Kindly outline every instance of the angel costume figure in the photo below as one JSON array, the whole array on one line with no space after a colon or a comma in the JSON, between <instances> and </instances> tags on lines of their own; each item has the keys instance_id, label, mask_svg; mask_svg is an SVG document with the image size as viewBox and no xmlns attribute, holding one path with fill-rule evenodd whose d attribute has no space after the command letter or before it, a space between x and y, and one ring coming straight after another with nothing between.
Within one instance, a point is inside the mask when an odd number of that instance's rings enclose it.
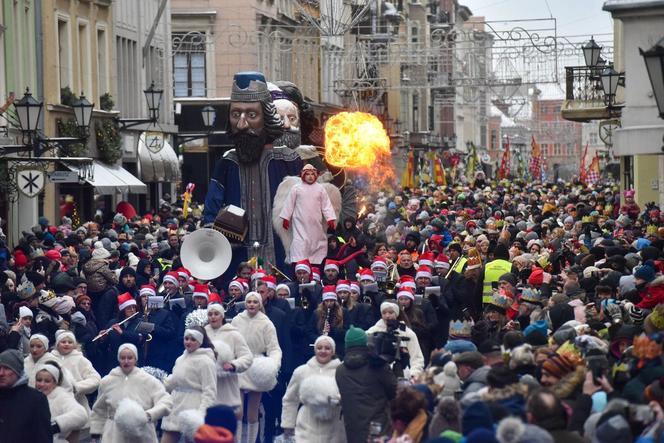
<instances>
[{"instance_id":1,"label":"angel costume figure","mask_svg":"<svg viewBox=\"0 0 664 443\"><path fill-rule=\"evenodd\" d=\"M323 185L317 183L318 172L314 166L306 164L301 171L301 182L291 188L279 216L282 220L282 227L286 230L293 229L293 239L291 243L289 259L293 262L308 260L312 263L322 263L327 253L327 242L325 228L321 222L324 217L328 228L335 229L336 214L327 192Z\"/></svg>"}]
</instances>

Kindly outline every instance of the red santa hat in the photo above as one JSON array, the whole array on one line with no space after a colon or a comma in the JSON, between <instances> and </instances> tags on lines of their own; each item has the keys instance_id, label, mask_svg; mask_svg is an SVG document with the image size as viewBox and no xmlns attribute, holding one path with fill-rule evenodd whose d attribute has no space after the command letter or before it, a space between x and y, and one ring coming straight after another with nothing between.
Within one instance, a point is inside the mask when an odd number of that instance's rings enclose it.
<instances>
[{"instance_id":1,"label":"red santa hat","mask_svg":"<svg viewBox=\"0 0 664 443\"><path fill-rule=\"evenodd\" d=\"M261 279L267 275L265 270L261 268L257 268L251 275L251 280L252 282L257 279Z\"/></svg>"},{"instance_id":2,"label":"red santa hat","mask_svg":"<svg viewBox=\"0 0 664 443\"><path fill-rule=\"evenodd\" d=\"M156 288L154 285L150 284L145 284L147 285L142 285L140 288L140 292L139 292L141 296L156 296Z\"/></svg>"},{"instance_id":3,"label":"red santa hat","mask_svg":"<svg viewBox=\"0 0 664 443\"><path fill-rule=\"evenodd\" d=\"M410 288L414 290L416 287L415 281L413 277L409 275L402 275L399 279L399 288Z\"/></svg>"},{"instance_id":4,"label":"red santa hat","mask_svg":"<svg viewBox=\"0 0 664 443\"><path fill-rule=\"evenodd\" d=\"M446 255L440 254L436 257L435 262L435 268L442 268L446 270L449 270L450 266L449 259Z\"/></svg>"},{"instance_id":5,"label":"red santa hat","mask_svg":"<svg viewBox=\"0 0 664 443\"><path fill-rule=\"evenodd\" d=\"M175 271L177 273L178 277L187 281L191 278L191 274L186 268L182 267L181 267Z\"/></svg>"},{"instance_id":6,"label":"red santa hat","mask_svg":"<svg viewBox=\"0 0 664 443\"><path fill-rule=\"evenodd\" d=\"M371 269L362 269L359 274L359 278L358 276L359 281L368 281L375 282L375 278Z\"/></svg>"},{"instance_id":7,"label":"red santa hat","mask_svg":"<svg viewBox=\"0 0 664 443\"><path fill-rule=\"evenodd\" d=\"M387 270L388 268L387 264L386 259L380 256L376 256L371 264L371 269L382 268L380 269Z\"/></svg>"},{"instance_id":8,"label":"red santa hat","mask_svg":"<svg viewBox=\"0 0 664 443\"><path fill-rule=\"evenodd\" d=\"M276 290L277 282L275 277L271 275L267 275L267 276L261 278L261 281L265 282L267 285L269 289L271 289Z\"/></svg>"},{"instance_id":9,"label":"red santa hat","mask_svg":"<svg viewBox=\"0 0 664 443\"><path fill-rule=\"evenodd\" d=\"M311 270L311 266L310 261L306 259L296 262L295 269L296 273L298 271L306 271L310 276L312 272Z\"/></svg>"},{"instance_id":10,"label":"red santa hat","mask_svg":"<svg viewBox=\"0 0 664 443\"><path fill-rule=\"evenodd\" d=\"M203 297L207 300L209 300L209 289L207 285L203 284L195 284L193 292L192 297Z\"/></svg>"},{"instance_id":11,"label":"red santa hat","mask_svg":"<svg viewBox=\"0 0 664 443\"><path fill-rule=\"evenodd\" d=\"M232 287L234 287L238 289L243 292L245 291L245 287L246 283L243 282L244 279L237 278L237 279L232 280L229 284L229 289Z\"/></svg>"},{"instance_id":12,"label":"red santa hat","mask_svg":"<svg viewBox=\"0 0 664 443\"><path fill-rule=\"evenodd\" d=\"M123 311L126 308L133 305L137 305L136 301L130 293L126 292L117 297L118 307L119 311Z\"/></svg>"},{"instance_id":13,"label":"red santa hat","mask_svg":"<svg viewBox=\"0 0 664 443\"><path fill-rule=\"evenodd\" d=\"M311 271L313 280L319 282L321 281L321 277L319 268L317 267L313 267L312 265Z\"/></svg>"},{"instance_id":14,"label":"red santa hat","mask_svg":"<svg viewBox=\"0 0 664 443\"><path fill-rule=\"evenodd\" d=\"M416 275L416 279L419 278L427 278L431 279L432 278L432 274L431 269L427 266L420 266L417 271Z\"/></svg>"},{"instance_id":15,"label":"red santa hat","mask_svg":"<svg viewBox=\"0 0 664 443\"><path fill-rule=\"evenodd\" d=\"M361 290L359 283L360 282L352 281L350 283L350 288L351 292L354 291L360 294Z\"/></svg>"},{"instance_id":16,"label":"red santa hat","mask_svg":"<svg viewBox=\"0 0 664 443\"><path fill-rule=\"evenodd\" d=\"M400 297L406 297L414 301L414 295L411 289L406 287L399 289L398 293L397 294L397 299Z\"/></svg>"},{"instance_id":17,"label":"red santa hat","mask_svg":"<svg viewBox=\"0 0 664 443\"><path fill-rule=\"evenodd\" d=\"M429 251L420 255L419 259L419 263L421 267L426 266L430 268L434 266L434 253L430 251Z\"/></svg>"},{"instance_id":18,"label":"red santa hat","mask_svg":"<svg viewBox=\"0 0 664 443\"><path fill-rule=\"evenodd\" d=\"M177 272L171 271L166 274L163 279L163 283L169 282L177 286L179 283L179 279L178 281L179 276Z\"/></svg>"},{"instance_id":19,"label":"red santa hat","mask_svg":"<svg viewBox=\"0 0 664 443\"><path fill-rule=\"evenodd\" d=\"M330 269L333 269L337 271L338 273L339 269L339 262L334 260L328 259L325 261L324 270L325 271L326 271Z\"/></svg>"},{"instance_id":20,"label":"red santa hat","mask_svg":"<svg viewBox=\"0 0 664 443\"><path fill-rule=\"evenodd\" d=\"M337 300L336 289L337 288L333 285L327 285L323 287L322 297L322 301L329 300Z\"/></svg>"},{"instance_id":21,"label":"red santa hat","mask_svg":"<svg viewBox=\"0 0 664 443\"><path fill-rule=\"evenodd\" d=\"M336 288L336 292L342 291L346 291L350 292L351 288L350 285L350 281L346 280L339 280L337 283Z\"/></svg>"},{"instance_id":22,"label":"red santa hat","mask_svg":"<svg viewBox=\"0 0 664 443\"><path fill-rule=\"evenodd\" d=\"M217 304L221 305L222 304L222 300L219 294L214 292L210 292L209 295L208 300L209 304Z\"/></svg>"}]
</instances>

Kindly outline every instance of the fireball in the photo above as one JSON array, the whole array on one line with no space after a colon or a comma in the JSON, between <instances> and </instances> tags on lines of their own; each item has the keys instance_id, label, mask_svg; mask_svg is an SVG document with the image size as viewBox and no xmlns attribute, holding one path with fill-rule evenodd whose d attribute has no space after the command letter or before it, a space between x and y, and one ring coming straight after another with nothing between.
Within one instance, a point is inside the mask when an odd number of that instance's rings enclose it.
<instances>
[{"instance_id":1,"label":"fireball","mask_svg":"<svg viewBox=\"0 0 664 443\"><path fill-rule=\"evenodd\" d=\"M333 116L325 123L325 160L332 165L368 175L370 184L373 188L384 187L389 181L394 179L390 150L390 140L388 135L379 119L370 114L361 112L343 112Z\"/></svg>"}]
</instances>

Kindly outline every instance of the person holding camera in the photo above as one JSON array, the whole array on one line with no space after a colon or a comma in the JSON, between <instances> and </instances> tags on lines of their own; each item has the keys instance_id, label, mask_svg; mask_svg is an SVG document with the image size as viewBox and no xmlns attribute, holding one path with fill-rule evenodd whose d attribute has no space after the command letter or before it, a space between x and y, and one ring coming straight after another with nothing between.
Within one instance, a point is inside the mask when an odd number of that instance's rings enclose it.
<instances>
[{"instance_id":1,"label":"person holding camera","mask_svg":"<svg viewBox=\"0 0 664 443\"><path fill-rule=\"evenodd\" d=\"M345 336L345 343L346 353L344 361L336 370L335 377L341 397L341 403L347 443L366 443L370 432L370 428L381 427L379 434L386 430L389 422L387 410L389 403L396 395L397 379L385 360L372 357L369 350L367 333L361 329L351 326Z\"/></svg>"},{"instance_id":2,"label":"person holding camera","mask_svg":"<svg viewBox=\"0 0 664 443\"><path fill-rule=\"evenodd\" d=\"M381 317L376 324L367 330L367 334L371 335L377 333L390 333L394 332L398 339L399 347L393 368L397 376L406 376L406 378L416 377L424 370L424 359L417 336L413 330L403 322L398 319L400 311L399 305L393 301L389 300L383 302L380 307ZM409 292L407 289L399 290L398 297L404 291Z\"/></svg>"}]
</instances>

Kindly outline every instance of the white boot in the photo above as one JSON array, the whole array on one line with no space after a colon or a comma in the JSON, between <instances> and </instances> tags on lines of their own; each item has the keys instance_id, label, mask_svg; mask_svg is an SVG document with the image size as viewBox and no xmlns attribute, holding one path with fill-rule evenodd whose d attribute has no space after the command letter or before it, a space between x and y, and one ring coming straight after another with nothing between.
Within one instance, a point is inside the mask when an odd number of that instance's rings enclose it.
<instances>
[{"instance_id":1,"label":"white boot","mask_svg":"<svg viewBox=\"0 0 664 443\"><path fill-rule=\"evenodd\" d=\"M238 420L240 421L237 421L237 426L235 436L235 442L238 443L243 443L242 439L243 433L243 424L242 420Z\"/></svg>"},{"instance_id":2,"label":"white boot","mask_svg":"<svg viewBox=\"0 0 664 443\"><path fill-rule=\"evenodd\" d=\"M256 443L257 435L258 437L259 427L259 422L255 422L257 423L248 423L248 427L247 434L248 434L247 443Z\"/></svg>"}]
</instances>

